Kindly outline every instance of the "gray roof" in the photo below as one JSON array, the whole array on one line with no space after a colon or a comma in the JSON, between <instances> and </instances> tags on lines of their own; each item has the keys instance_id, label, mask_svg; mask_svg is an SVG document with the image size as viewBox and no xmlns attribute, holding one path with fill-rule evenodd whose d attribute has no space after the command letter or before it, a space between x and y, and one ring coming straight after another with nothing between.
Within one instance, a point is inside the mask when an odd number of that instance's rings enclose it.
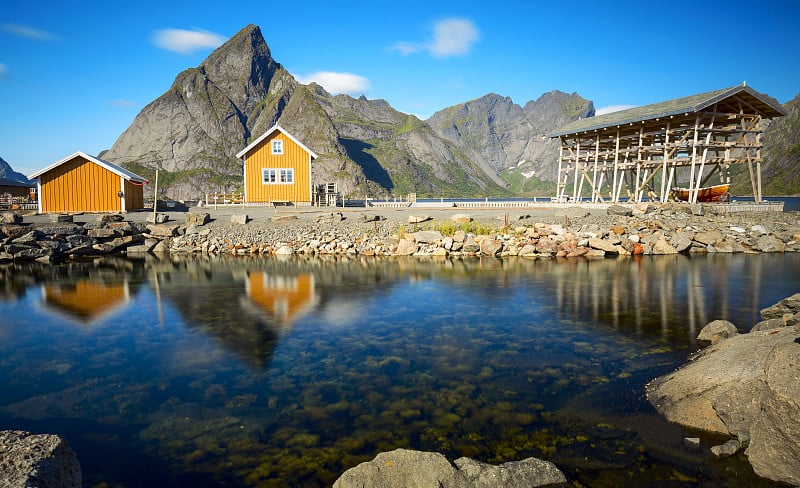
<instances>
[{"instance_id":1,"label":"gray roof","mask_svg":"<svg viewBox=\"0 0 800 488\"><path fill-rule=\"evenodd\" d=\"M633 108L574 121L549 134L551 138L588 131L682 114L692 113L701 111L714 104L732 96L742 93L747 94L760 113L769 118L786 115L787 113L780 103L768 96L760 93L743 83L737 86Z\"/></svg>"}]
</instances>

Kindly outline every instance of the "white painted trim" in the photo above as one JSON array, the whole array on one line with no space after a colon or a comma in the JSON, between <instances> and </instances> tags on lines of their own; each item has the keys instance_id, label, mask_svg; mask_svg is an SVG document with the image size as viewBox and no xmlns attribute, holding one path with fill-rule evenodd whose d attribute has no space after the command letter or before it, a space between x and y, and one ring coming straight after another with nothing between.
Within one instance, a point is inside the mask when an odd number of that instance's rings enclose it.
<instances>
[{"instance_id":1,"label":"white painted trim","mask_svg":"<svg viewBox=\"0 0 800 488\"><path fill-rule=\"evenodd\" d=\"M64 158L54 163L49 166L30 175L27 179L36 179L42 175L79 156L96 164L128 180L138 183L147 183L148 180L115 164L108 161L97 158L81 151L77 151L71 155Z\"/></svg>"},{"instance_id":2,"label":"white painted trim","mask_svg":"<svg viewBox=\"0 0 800 488\"><path fill-rule=\"evenodd\" d=\"M312 159L316 159L319 157L312 151L293 136L277 124L271 128L238 153L236 155L237 159L242 159L251 149L259 144L277 130L279 131L308 153Z\"/></svg>"}]
</instances>

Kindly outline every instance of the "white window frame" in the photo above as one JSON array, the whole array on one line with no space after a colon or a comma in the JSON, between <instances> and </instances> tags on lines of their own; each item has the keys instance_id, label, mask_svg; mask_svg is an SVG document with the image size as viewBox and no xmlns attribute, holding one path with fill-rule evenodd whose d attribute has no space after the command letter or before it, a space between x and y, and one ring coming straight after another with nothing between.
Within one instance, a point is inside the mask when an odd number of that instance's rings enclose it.
<instances>
[{"instance_id":1,"label":"white window frame","mask_svg":"<svg viewBox=\"0 0 800 488\"><path fill-rule=\"evenodd\" d=\"M266 185L269 184L277 184L277 176L278 172L276 168L262 168L262 184Z\"/></svg>"},{"instance_id":2,"label":"white window frame","mask_svg":"<svg viewBox=\"0 0 800 488\"><path fill-rule=\"evenodd\" d=\"M271 154L276 155L283 155L284 153L284 141L281 139L276 139L271 141Z\"/></svg>"},{"instance_id":3,"label":"white window frame","mask_svg":"<svg viewBox=\"0 0 800 488\"><path fill-rule=\"evenodd\" d=\"M295 183L294 174L294 168L262 168L262 185L292 185Z\"/></svg>"}]
</instances>

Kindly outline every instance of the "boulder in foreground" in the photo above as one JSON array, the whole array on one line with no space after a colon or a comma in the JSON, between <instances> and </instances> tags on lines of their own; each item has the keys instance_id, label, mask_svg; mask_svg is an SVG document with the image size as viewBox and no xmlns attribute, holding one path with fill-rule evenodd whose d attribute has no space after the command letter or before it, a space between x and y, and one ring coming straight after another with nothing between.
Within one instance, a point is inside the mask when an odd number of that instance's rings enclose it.
<instances>
[{"instance_id":1,"label":"boulder in foreground","mask_svg":"<svg viewBox=\"0 0 800 488\"><path fill-rule=\"evenodd\" d=\"M739 446L746 447L745 453L756 474L762 477L800 487L800 414L800 327L786 325L772 330L754 330L746 334L737 334L701 350L685 365L676 371L653 380L646 387L647 398L656 409L669 420L691 428L735 437ZM799 311L792 308L797 301L787 300L780 303L788 309L782 314L791 317Z\"/></svg>"},{"instance_id":2,"label":"boulder in foreground","mask_svg":"<svg viewBox=\"0 0 800 488\"><path fill-rule=\"evenodd\" d=\"M58 488L80 488L82 484L82 476L80 466L76 455L69 447L64 439L56 435L48 434L32 434L27 431L0 431L0 486L11 488L19 487Z\"/></svg>"},{"instance_id":3,"label":"boulder in foreground","mask_svg":"<svg viewBox=\"0 0 800 488\"><path fill-rule=\"evenodd\" d=\"M566 477L552 463L534 458L530 458L516 462L511 462L496 466L483 463L464 457L457 459L454 466L441 453L425 452L402 449L378 454L372 461L365 462L346 471L334 484L334 488L392 488L396 487L417 488L504 488L566 485Z\"/></svg>"}]
</instances>

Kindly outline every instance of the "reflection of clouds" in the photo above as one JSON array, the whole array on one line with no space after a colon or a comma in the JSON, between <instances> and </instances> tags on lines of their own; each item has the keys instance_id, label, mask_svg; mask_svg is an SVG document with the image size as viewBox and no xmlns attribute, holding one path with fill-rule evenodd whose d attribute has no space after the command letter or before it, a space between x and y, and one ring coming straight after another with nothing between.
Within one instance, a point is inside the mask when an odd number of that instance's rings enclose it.
<instances>
[{"instance_id":1,"label":"reflection of clouds","mask_svg":"<svg viewBox=\"0 0 800 488\"><path fill-rule=\"evenodd\" d=\"M363 314L363 311L367 309L368 305L365 300L345 300L337 298L336 300L326 303L319 311L319 316L329 325L333 327L343 328L351 326L355 319L360 319Z\"/></svg>"}]
</instances>

